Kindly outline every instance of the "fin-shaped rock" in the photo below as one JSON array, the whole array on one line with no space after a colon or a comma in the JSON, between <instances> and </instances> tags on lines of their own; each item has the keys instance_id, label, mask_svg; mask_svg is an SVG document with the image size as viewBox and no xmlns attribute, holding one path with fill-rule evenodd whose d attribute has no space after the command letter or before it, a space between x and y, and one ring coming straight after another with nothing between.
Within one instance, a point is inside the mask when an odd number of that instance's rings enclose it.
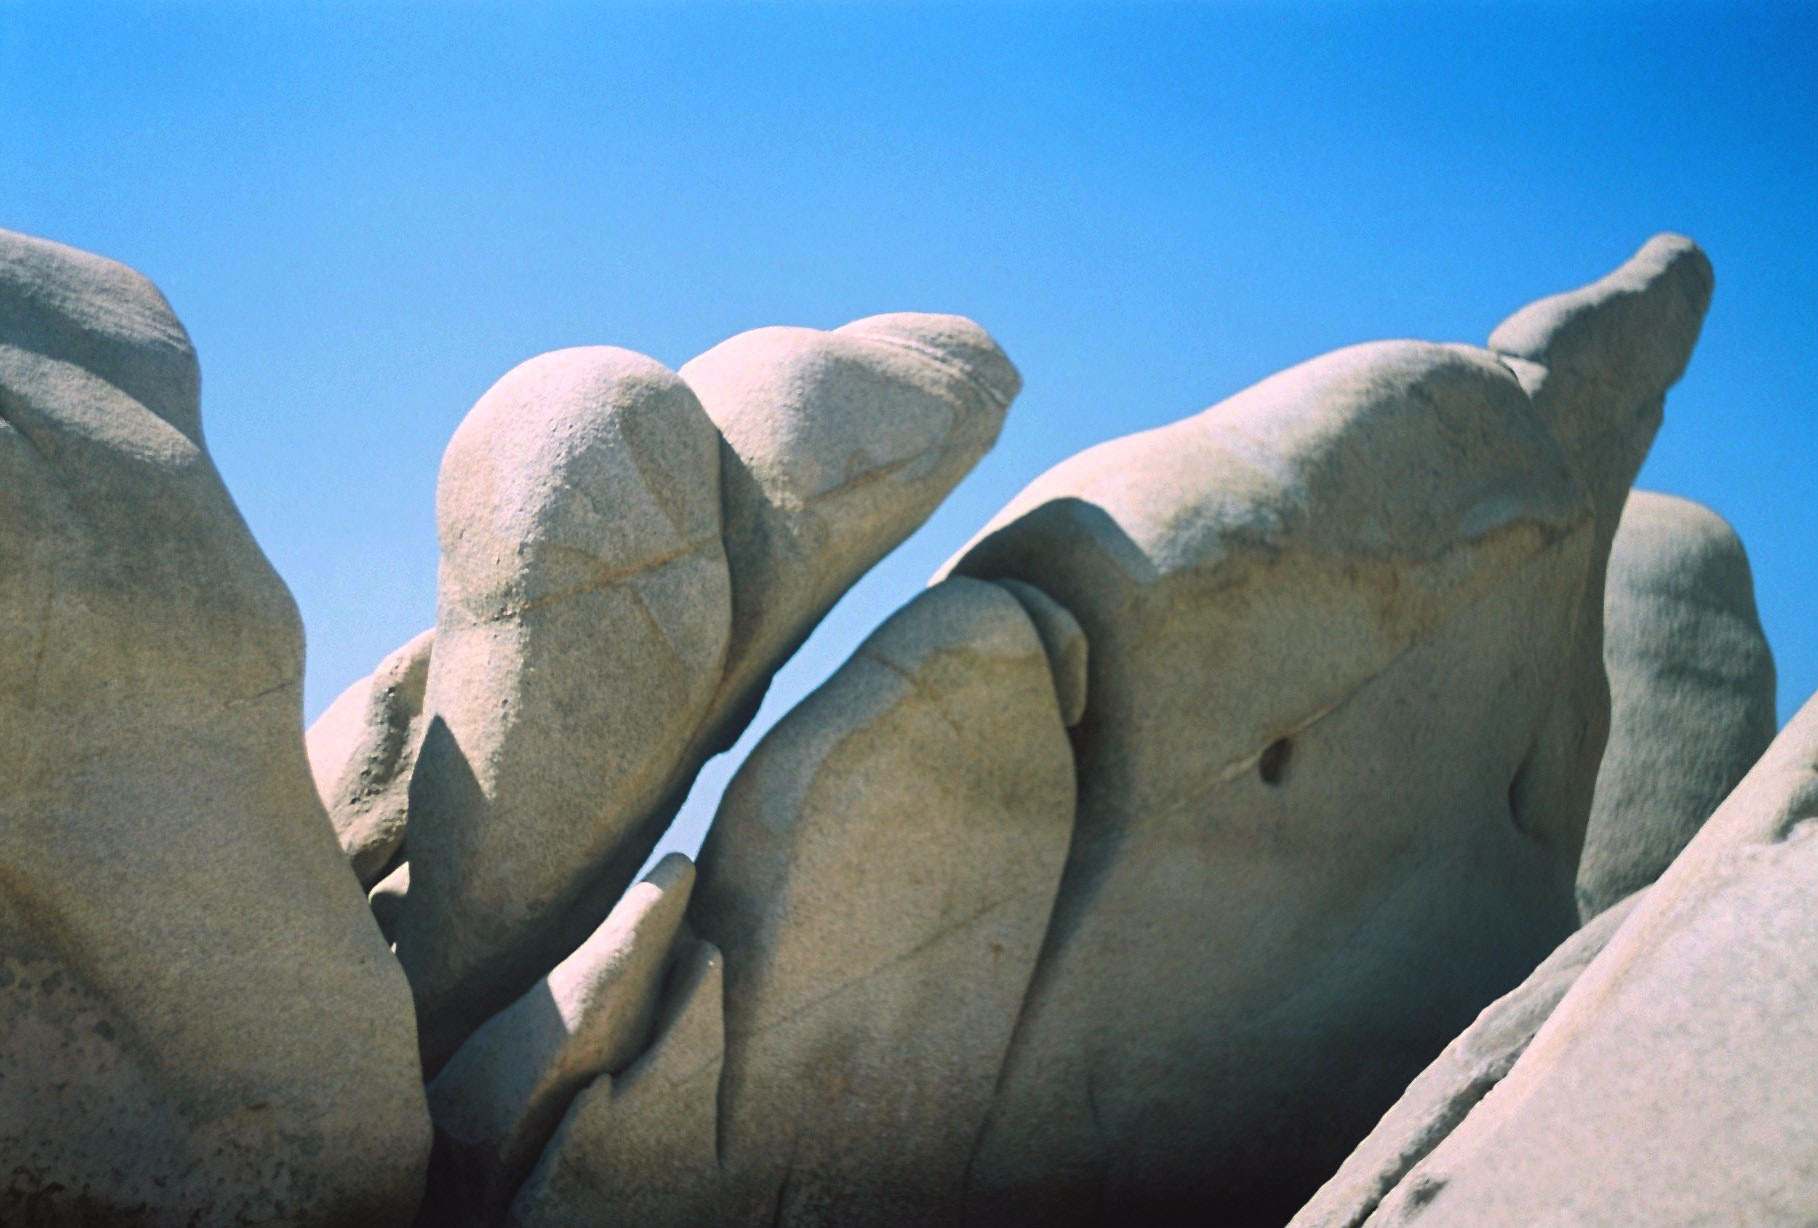
<instances>
[{"instance_id":1,"label":"fin-shaped rock","mask_svg":"<svg viewBox=\"0 0 1818 1228\"><path fill-rule=\"evenodd\" d=\"M495 1223L556 1129L574 1096L597 1076L617 1074L642 1053L648 1043L662 985L693 882L693 865L681 854L670 854L620 900L596 933L521 998L475 1031L428 1087L429 1107L437 1128L437 1158L431 1169L430 1198L423 1215L441 1228Z\"/></svg>"},{"instance_id":2,"label":"fin-shaped rock","mask_svg":"<svg viewBox=\"0 0 1818 1228\"><path fill-rule=\"evenodd\" d=\"M1768 1226L1808 1222L1818 1198L1818 1034L1811 1026L1811 1003L1818 998L1818 929L1811 924L1811 901L1818 896L1818 709L1817 696L1793 718L1747 776L1652 887L1559 1004L1508 1075L1383 1201L1367 1224L1483 1228L1554 1223L1582 1226L1727 1224Z\"/></svg>"},{"instance_id":3,"label":"fin-shaped rock","mask_svg":"<svg viewBox=\"0 0 1818 1228\"><path fill-rule=\"evenodd\" d=\"M8 1169L0 1222L362 1223L407 1221L419 1195L430 1140L406 986L372 922L311 782L301 725L302 632L293 600L249 534L202 444L196 359L186 334L155 287L124 266L45 241L0 231L0 572L0 612L9 631L0 650L0 1108L0 1150Z\"/></svg>"},{"instance_id":4,"label":"fin-shaped rock","mask_svg":"<svg viewBox=\"0 0 1818 1228\"><path fill-rule=\"evenodd\" d=\"M575 1103L570 1123L599 1141L594 1177L573 1177L591 1162L561 1138L545 1162L592 1201L524 1222L863 1224L959 1222L964 1175L1046 927L1072 824L1073 768L1047 652L1020 603L998 586L958 578L922 594L886 621L830 680L774 727L731 783L702 852L689 926L725 954L723 1063L691 1062L703 1075L653 1111L697 1122L704 1104L715 1105L717 1159L702 1188L672 1192L669 1201L621 1202L617 1127L645 1132L620 1105L624 1088ZM661 1155L639 1152L651 1172L665 1171ZM550 1195L528 1194L519 1207L550 1205Z\"/></svg>"},{"instance_id":5,"label":"fin-shaped rock","mask_svg":"<svg viewBox=\"0 0 1818 1228\"><path fill-rule=\"evenodd\" d=\"M1345 1162L1291 1222L1289 1228L1358 1228L1389 1191L1456 1126L1508 1072L1569 989L1610 940L1645 893L1644 889L1608 908L1574 933L1517 987L1493 1003L1422 1072Z\"/></svg>"},{"instance_id":6,"label":"fin-shaped rock","mask_svg":"<svg viewBox=\"0 0 1818 1228\"><path fill-rule=\"evenodd\" d=\"M906 314L865 318L831 332L779 327L739 335L692 361L681 372L706 410L690 412L686 448L648 438L619 452L566 456L558 424L599 411L603 375L572 372L618 350L569 351L531 361L486 395L452 443L442 472L443 593L430 691L431 732L410 815L437 867L414 874L421 904L406 904L397 949L419 993L426 1059L432 1071L462 1037L580 939L628 883L672 818L704 760L732 743L753 714L771 675L848 586L917 527L994 440L1020 378L987 333L960 317ZM533 575L539 568L558 572L592 549L616 560L558 582ZM507 581L538 594L524 600L484 595ZM655 518L650 490L674 504L674 526ZM584 611L636 599L650 607L607 616ZM670 556L680 540L699 545L694 557ZM700 456L707 418L714 455ZM537 858L519 851L526 842L548 848ZM688 390L666 371L670 397ZM621 519L603 518L627 500Z\"/></svg>"},{"instance_id":7,"label":"fin-shaped rock","mask_svg":"<svg viewBox=\"0 0 1818 1228\"><path fill-rule=\"evenodd\" d=\"M576 945L604 914L595 874L661 794L722 674L731 606L719 514L719 436L682 380L649 358L603 346L549 353L521 364L486 393L459 427L445 454L437 493L442 554L436 635L425 701L431 716L410 784L410 888L399 917L395 948L416 993L426 1066L433 1073L465 1036Z\"/></svg>"},{"instance_id":8,"label":"fin-shaped rock","mask_svg":"<svg viewBox=\"0 0 1818 1228\"><path fill-rule=\"evenodd\" d=\"M342 845L362 884L369 888L392 871L403 852L408 813L408 785L426 725L423 702L434 635L433 628L418 635L385 658L373 673L349 686L308 730L306 740L314 781Z\"/></svg>"},{"instance_id":9,"label":"fin-shaped rock","mask_svg":"<svg viewBox=\"0 0 1818 1228\"><path fill-rule=\"evenodd\" d=\"M513 1201L507 1222L514 1228L591 1228L604 1223L700 1225L731 1224L717 1157L717 1091L723 1064L722 956L711 944L692 938L682 943L664 993L664 1016L652 1047L620 1077L599 1076L577 1097L538 1164Z\"/></svg>"},{"instance_id":10,"label":"fin-shaped rock","mask_svg":"<svg viewBox=\"0 0 1818 1228\"><path fill-rule=\"evenodd\" d=\"M1776 733L1774 664L1756 610L1751 574L1743 546L1729 525L1709 509L1681 498L1637 490L1628 497L1612 550L1605 594L1603 655L1611 686L1611 734L1601 764L1576 882L1581 915L1588 917L1656 879L1751 767Z\"/></svg>"},{"instance_id":11,"label":"fin-shaped rock","mask_svg":"<svg viewBox=\"0 0 1818 1228\"><path fill-rule=\"evenodd\" d=\"M1568 398L1562 377L1544 414L1499 356L1471 347L1394 342L1343 349L1277 375L1190 420L1093 448L1035 480L949 567L958 574L1024 580L1051 595L1080 621L1092 648L1089 699L1075 738L1082 764L1079 823L1052 931L972 1175L970 1212L981 1220L1070 1224L1098 1217L1244 1223L1287 1218L1414 1076L1483 1005L1510 988L1576 926L1571 883L1604 734L1607 698L1600 660L1601 572L1608 539L1596 510L1600 490L1633 474L1580 454L1582 441L1636 430L1626 413L1679 370L1644 364L1614 404ZM1548 376L1552 338L1627 336L1604 316L1643 321L1667 294L1627 265L1622 290L1533 320L1524 380ZM1552 427L1570 411L1578 433L1565 440ZM1670 281L1701 255L1666 261Z\"/></svg>"}]
</instances>

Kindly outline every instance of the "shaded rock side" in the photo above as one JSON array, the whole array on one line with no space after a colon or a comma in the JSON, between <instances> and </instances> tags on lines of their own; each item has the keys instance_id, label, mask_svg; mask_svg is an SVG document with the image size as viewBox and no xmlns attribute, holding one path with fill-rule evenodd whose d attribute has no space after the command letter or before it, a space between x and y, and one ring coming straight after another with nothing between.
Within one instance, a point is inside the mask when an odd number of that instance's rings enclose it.
<instances>
[{"instance_id":1,"label":"shaded rock side","mask_svg":"<svg viewBox=\"0 0 1818 1228\"><path fill-rule=\"evenodd\" d=\"M349 686L307 731L306 741L314 782L343 847L362 885L369 888L394 870L403 856L408 813L408 786L426 726L424 697L434 636L433 628L418 635L384 659L372 674Z\"/></svg>"},{"instance_id":2,"label":"shaded rock side","mask_svg":"<svg viewBox=\"0 0 1818 1228\"><path fill-rule=\"evenodd\" d=\"M864 319L831 332L779 327L738 335L682 369L712 424L715 456L703 463L697 425L691 421L688 448L629 469L573 462L523 440L574 416L579 398L546 377L556 358L535 359L486 396L452 444L443 472L444 602L436 661L453 652L486 666L432 668L430 709L446 694L455 706L426 762L410 826L459 829L429 836L439 869L413 881L434 897L398 935L424 1011L425 1056L433 1069L468 1031L580 940L631 880L685 797L702 762L734 742L755 711L770 677L853 580L912 532L994 440L1020 379L994 342L973 323L953 316L902 314ZM681 537L700 546L692 562L672 561L669 532L639 509L629 515L607 580L570 579L587 592L519 609L508 600L476 615L459 591L494 571L555 566L532 544L512 563L513 534L543 535L584 496L597 510L645 500L640 483L687 507ZM603 633L587 623L589 608L648 597L650 625ZM528 763L548 753L556 779L522 768L537 787L519 792L503 825L496 818L518 743ZM482 548L467 528L480 505L542 498L548 507L534 516L501 512ZM541 832L551 873L523 870L520 840L531 827ZM488 904L511 894L566 922L557 927ZM651 637L686 626L673 653ZM623 728L603 742L602 704ZM515 737L505 729L561 730L550 749L541 732ZM485 484L509 469L513 495ZM491 732L470 750L461 726ZM717 515L713 543L706 542L707 505ZM484 622L486 633L459 632L464 620ZM499 661L522 659L515 683ZM653 595L649 574L675 578Z\"/></svg>"},{"instance_id":3,"label":"shaded rock side","mask_svg":"<svg viewBox=\"0 0 1818 1228\"><path fill-rule=\"evenodd\" d=\"M1080 816L1055 919L970 1178L969 1213L992 1222L1281 1222L1303 1202L1443 1045L1576 928L1572 881L1608 715L1601 655L1602 490L1633 475L1588 453L1618 435L1637 462L1653 425L1631 413L1684 364L1621 360L1596 395L1586 336L1661 350L1649 319L1677 318L1697 250L1656 261L1653 244L1589 296L1528 314L1516 367L1476 348L1393 341L1339 351L1279 374L1190 420L1092 448L1037 479L949 567L953 573L1034 583L1078 617L1092 648L1087 709L1074 737L1081 768ZM1542 364L1569 355L1576 384Z\"/></svg>"},{"instance_id":4,"label":"shaded rock side","mask_svg":"<svg viewBox=\"0 0 1818 1228\"><path fill-rule=\"evenodd\" d=\"M1497 1228L1502 1225L1782 1225L1809 1222L1818 1200L1818 1039L1810 1025L1810 1006L1818 992L1818 934L1810 920L1818 885L1818 703L1807 703L1643 899L1559 1004L1508 1075L1442 1143L1389 1193L1367 1224Z\"/></svg>"},{"instance_id":5,"label":"shaded rock side","mask_svg":"<svg viewBox=\"0 0 1818 1228\"><path fill-rule=\"evenodd\" d=\"M1596 521L1590 583L1572 635L1559 648L1569 658L1568 685L1537 739L1537 759L1549 764L1548 772L1576 783L1562 810L1576 825L1589 806L1609 732L1610 695L1603 650L1606 577L1610 552L1628 492L1662 421L1665 391L1682 375L1701 329L1714 284L1711 265L1697 245L1683 236L1662 233L1649 240L1629 261L1591 285L1538 300L1512 315L1493 331L1487 344L1515 373L1591 495Z\"/></svg>"},{"instance_id":6,"label":"shaded rock side","mask_svg":"<svg viewBox=\"0 0 1818 1228\"><path fill-rule=\"evenodd\" d=\"M1610 907L1568 938L1520 985L1490 1005L1414 1081L1334 1175L1293 1219L1288 1228L1358 1228L1412 1167L1436 1147L1508 1072L1584 969L1601 952L1644 894L1643 890Z\"/></svg>"},{"instance_id":7,"label":"shaded rock side","mask_svg":"<svg viewBox=\"0 0 1818 1228\"><path fill-rule=\"evenodd\" d=\"M724 960L723 1020L693 1007L698 1027L721 1024L723 1045L680 1023L611 1089L596 1083L575 1105L512 1209L514 1224L651 1223L907 1224L959 1223L964 1173L1008 1044L1059 881L1073 815L1073 769L1048 654L1020 603L998 586L961 579L930 589L885 622L832 678L777 725L732 781L703 851L688 923Z\"/></svg>"},{"instance_id":8,"label":"shaded rock side","mask_svg":"<svg viewBox=\"0 0 1818 1228\"><path fill-rule=\"evenodd\" d=\"M300 723L301 628L292 599L257 547L208 458L200 429L197 363L186 334L155 287L123 266L46 241L0 232L0 584L0 611L10 631L0 652L0 1104L0 1150L7 1167L0 1222L368 1224L407 1221L418 1199L429 1140L407 986L377 933L312 785Z\"/></svg>"},{"instance_id":9,"label":"shaded rock side","mask_svg":"<svg viewBox=\"0 0 1818 1228\"><path fill-rule=\"evenodd\" d=\"M729 579L720 534L717 432L681 379L650 359L608 346L545 353L511 371L481 398L448 444L438 485L438 527L442 548L436 635L424 702L431 716L409 787L409 887L398 918L395 948L416 993L426 1067L432 1074L463 1039L584 939L624 888L601 889L596 873L658 799L720 680L730 625Z\"/></svg>"},{"instance_id":10,"label":"shaded rock side","mask_svg":"<svg viewBox=\"0 0 1818 1228\"><path fill-rule=\"evenodd\" d=\"M1756 609L1751 574L1742 545L1729 525L1706 507L1672 496L1636 490L1628 499L1612 551L1606 586L1604 656L1612 693L1612 732L1601 765L1576 884L1581 915L1589 916L1656 879L1759 757L1776 732L1774 664Z\"/></svg>"},{"instance_id":11,"label":"shaded rock side","mask_svg":"<svg viewBox=\"0 0 1818 1228\"><path fill-rule=\"evenodd\" d=\"M561 964L510 1007L486 1022L458 1051L428 1088L428 1099L438 1138L422 1222L437 1228L495 1224L561 1120L574 1096L602 1073L609 1076L624 1070L648 1045L664 977L693 883L693 865L681 854L670 854L620 900L599 929Z\"/></svg>"}]
</instances>

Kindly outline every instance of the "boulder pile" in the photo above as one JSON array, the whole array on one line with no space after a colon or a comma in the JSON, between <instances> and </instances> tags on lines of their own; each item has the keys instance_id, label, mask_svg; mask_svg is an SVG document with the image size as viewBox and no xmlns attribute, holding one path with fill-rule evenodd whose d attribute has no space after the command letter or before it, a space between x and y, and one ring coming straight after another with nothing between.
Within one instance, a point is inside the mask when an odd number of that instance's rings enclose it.
<instances>
[{"instance_id":1,"label":"boulder pile","mask_svg":"<svg viewBox=\"0 0 1818 1228\"><path fill-rule=\"evenodd\" d=\"M440 469L437 620L301 729L299 619L207 458L189 340L152 285L100 257L0 231L0 604L13 630L0 657L0 1214L4 1224L749 1225L1582 1225L1806 1222L1818 1207L1818 1047L1805 1017L1818 1001L1818 700L1775 735L1774 676L1741 543L1714 511L1631 487L1699 334L1713 275L1689 239L1660 235L1605 278L1519 310L1481 346L1379 341L1316 357L1175 424L1098 445L1039 476L763 738L728 786L699 858L649 859L703 763L738 740L776 671L847 588L922 522L994 441L1021 377L986 331L959 316L904 314L740 334L677 369L609 346L545 353L503 376L456 430Z\"/></svg>"}]
</instances>

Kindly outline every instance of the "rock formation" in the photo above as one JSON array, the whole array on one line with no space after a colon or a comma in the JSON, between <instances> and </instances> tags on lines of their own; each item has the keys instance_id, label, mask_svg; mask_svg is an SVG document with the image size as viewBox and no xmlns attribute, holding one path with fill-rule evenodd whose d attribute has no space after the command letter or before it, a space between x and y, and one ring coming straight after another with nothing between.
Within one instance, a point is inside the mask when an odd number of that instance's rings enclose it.
<instances>
[{"instance_id":1,"label":"rock formation","mask_svg":"<svg viewBox=\"0 0 1818 1228\"><path fill-rule=\"evenodd\" d=\"M1479 346L1383 341L1318 356L1179 423L1097 446L1040 476L763 739L727 789L697 866L674 854L632 883L704 761L737 738L776 670L851 583L922 521L993 440L1020 379L989 335L958 316L878 315L835 330L756 329L673 370L625 350L590 346L532 358L488 390L448 445L437 495L442 558L436 623L339 697L303 738L297 613L236 514L201 445L194 354L157 291L121 267L33 239L0 237L0 594L15 631L0 661L0 1167L0 1222L399 1224L456 1226L1278 1223L1314 1224L1783 1221L1818 1200L1808 1011L1818 992L1807 907L1818 887L1818 699L1735 783L1771 732L1772 672L1740 546L1712 512L1629 488L1699 331L1712 274L1690 241L1663 235L1602 281L1525 307Z\"/></svg>"},{"instance_id":2,"label":"rock formation","mask_svg":"<svg viewBox=\"0 0 1818 1228\"><path fill-rule=\"evenodd\" d=\"M1818 987L1818 936L1808 916L1818 883L1818 705L1816 697L1790 722L1749 774L1638 904L1556 1007L1504 1079L1377 1203L1343 1217L1302 1217L1301 1223L1440 1226L1694 1224L1782 1225L1809 1221L1818 1185L1818 1146L1809 1125L1818 1109L1818 1051L1809 1015Z\"/></svg>"},{"instance_id":3,"label":"rock formation","mask_svg":"<svg viewBox=\"0 0 1818 1228\"><path fill-rule=\"evenodd\" d=\"M1670 496L1635 490L1625 506L1608 569L1604 653L1612 695L1611 736L1598 773L1596 793L1576 880L1580 911L1587 918L1657 878L1757 759L1776 733L1773 660L1758 620L1748 561L1734 531L1708 508Z\"/></svg>"},{"instance_id":4,"label":"rock formation","mask_svg":"<svg viewBox=\"0 0 1818 1228\"><path fill-rule=\"evenodd\" d=\"M349 686L308 730L306 742L316 785L345 851L363 885L369 887L393 871L402 858L408 812L408 786L425 731L424 699L434 632L421 633L383 660L373 673Z\"/></svg>"},{"instance_id":5,"label":"rock formation","mask_svg":"<svg viewBox=\"0 0 1818 1228\"><path fill-rule=\"evenodd\" d=\"M254 544L202 443L196 361L185 332L152 285L120 265L43 241L0 231L0 609L10 630L0 651L0 1153L6 1172L0 1222L66 1224L374 1223L407 1221L419 1198L429 1138L407 987L375 927L310 781L300 719L301 630L292 598Z\"/></svg>"},{"instance_id":6,"label":"rock formation","mask_svg":"<svg viewBox=\"0 0 1818 1228\"><path fill-rule=\"evenodd\" d=\"M1401 342L1355 347L1304 363L1184 422L1093 448L1036 480L950 565L955 573L1031 582L1077 616L1092 650L1088 702L1077 736L1082 791L1074 840L1051 931L970 1179L972 1213L991 1222L1254 1221L1285 1218L1427 1061L1486 1002L1514 984L1577 924L1571 883L1607 717L1601 650L1602 567L1617 518L1602 508L1628 486L1657 422L1660 393L1683 369L1710 286L1708 265L1688 242L1663 238L1593 288L1529 307L1496 332L1492 347L1521 354L1515 371L1489 351ZM1591 367L1605 349L1621 362Z\"/></svg>"},{"instance_id":7,"label":"rock formation","mask_svg":"<svg viewBox=\"0 0 1818 1228\"><path fill-rule=\"evenodd\" d=\"M410 776L411 892L387 886L382 910L396 913L397 950L417 993L426 1062L434 1069L470 1031L588 932L623 889L675 812L704 760L736 741L774 672L851 582L912 531L993 441L1021 380L987 334L959 317L903 314L865 318L829 333L797 328L765 328L733 338L689 363L678 377L633 354L600 348L546 354L519 367L481 400L449 446L438 496L444 560L421 765Z\"/></svg>"},{"instance_id":8,"label":"rock formation","mask_svg":"<svg viewBox=\"0 0 1818 1228\"><path fill-rule=\"evenodd\" d=\"M719 1037L680 1030L694 1078L672 1080L637 1129L641 1150L623 1149L614 1131L626 1112L620 1091L601 1085L579 1099L512 1213L521 1224L648 1223L958 1223L967 1169L1053 904L1073 818L1073 770L1050 651L1021 601L999 586L958 578L927 591L886 621L830 680L773 728L730 785L703 853L688 923L725 958ZM624 1189L678 1163L658 1198L628 1199ZM714 1122L712 1150L701 1147L702 1121ZM665 1038L648 1060L664 1063Z\"/></svg>"}]
</instances>

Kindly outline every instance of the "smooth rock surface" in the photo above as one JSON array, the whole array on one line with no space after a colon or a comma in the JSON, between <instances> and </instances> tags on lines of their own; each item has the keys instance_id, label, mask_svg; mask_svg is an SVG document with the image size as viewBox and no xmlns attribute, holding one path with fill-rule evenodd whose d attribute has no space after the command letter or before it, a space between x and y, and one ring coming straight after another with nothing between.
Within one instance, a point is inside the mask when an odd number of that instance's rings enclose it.
<instances>
[{"instance_id":1,"label":"smooth rock surface","mask_svg":"<svg viewBox=\"0 0 1818 1228\"><path fill-rule=\"evenodd\" d=\"M602 1223L714 1225L733 1223L717 1160L717 1093L723 1058L723 958L711 944L690 937L683 942L666 988L657 1038L649 1050L618 1079L602 1074L580 1093L537 1166L512 1203L507 1222L515 1228L593 1228Z\"/></svg>"},{"instance_id":2,"label":"smooth rock surface","mask_svg":"<svg viewBox=\"0 0 1818 1228\"><path fill-rule=\"evenodd\" d=\"M1645 893L1645 889L1608 908L1567 939L1520 985L1490 1005L1419 1075L1366 1138L1293 1220L1288 1228L1354 1228L1364 1222L1388 1192L1455 1127L1510 1070L1569 989L1610 940Z\"/></svg>"},{"instance_id":3,"label":"smooth rock surface","mask_svg":"<svg viewBox=\"0 0 1818 1228\"><path fill-rule=\"evenodd\" d=\"M616 1075L647 1047L664 978L693 883L693 865L681 854L670 854L620 900L594 935L514 1004L485 1023L457 1052L427 1089L430 1109L437 1131L437 1161L433 1164L425 1220L441 1228L495 1223L561 1120L574 1096L598 1075Z\"/></svg>"},{"instance_id":4,"label":"smooth rock surface","mask_svg":"<svg viewBox=\"0 0 1818 1228\"><path fill-rule=\"evenodd\" d=\"M1596 521L1589 586L1573 634L1554 649L1569 658L1564 690L1537 734L1535 762L1548 774L1575 784L1561 811L1577 817L1589 806L1609 732L1610 694L1603 653L1605 586L1610 550L1628 492L1662 420L1665 391L1682 375L1699 334L1715 283L1710 263L1696 244L1682 236L1662 233L1649 240L1629 261L1593 284L1529 304L1503 322L1490 336L1488 346L1516 373L1540 417L1560 441L1573 468L1591 494Z\"/></svg>"},{"instance_id":5,"label":"smooth rock surface","mask_svg":"<svg viewBox=\"0 0 1818 1228\"><path fill-rule=\"evenodd\" d=\"M717 432L679 377L648 358L606 346L545 353L511 371L483 396L459 427L444 456L436 497L442 552L436 635L425 702L430 718L409 791L409 888L399 918L395 947L416 994L426 1069L433 1074L460 1043L590 933L625 884L606 893L596 874L658 799L720 681L730 630L731 597L720 533Z\"/></svg>"},{"instance_id":6,"label":"smooth rock surface","mask_svg":"<svg viewBox=\"0 0 1818 1228\"><path fill-rule=\"evenodd\" d=\"M885 622L835 675L773 729L731 783L702 853L689 925L724 955L723 1054L691 1032L681 1057L658 1045L646 1060L667 1074L633 1117L631 1082L579 1098L513 1213L521 1223L957 1223L967 1166L1048 919L1072 824L1073 768L1047 651L1020 603L998 586L960 578L927 591ZM638 1141L620 1154L623 1131Z\"/></svg>"},{"instance_id":7,"label":"smooth rock surface","mask_svg":"<svg viewBox=\"0 0 1818 1228\"><path fill-rule=\"evenodd\" d=\"M1580 914L1587 917L1656 879L1754 763L1776 733L1774 664L1756 610L1751 573L1742 545L1729 525L1706 507L1672 496L1637 490L1629 496L1611 554L1606 587L1604 656L1612 694L1611 736L1601 764L1577 879Z\"/></svg>"},{"instance_id":8,"label":"smooth rock surface","mask_svg":"<svg viewBox=\"0 0 1818 1228\"><path fill-rule=\"evenodd\" d=\"M1818 930L1810 921L1818 877L1818 698L1808 702L1654 886L1566 995L1507 1076L1434 1151L1389 1193L1367 1224L1494 1228L1537 1225L1789 1225L1809 1222L1818 1198L1818 1034L1811 1026L1811 1003L1818 999Z\"/></svg>"},{"instance_id":9,"label":"smooth rock surface","mask_svg":"<svg viewBox=\"0 0 1818 1228\"><path fill-rule=\"evenodd\" d=\"M917 527L994 440L1020 377L983 329L958 317L907 313L867 318L833 331L773 327L735 336L682 370L711 423L715 455L704 460L698 409L688 414L686 447L647 439L565 453L564 422L600 412L604 374L575 371L607 352L631 364L624 351L570 351L531 360L485 396L451 444L439 494L445 555L438 644L430 684L431 745L410 805L437 866L414 876L422 904L404 903L397 948L417 990L426 1059L432 1071L472 1028L580 940L630 882L708 758L737 740L774 672L851 583ZM572 549L609 552L603 575L546 581L536 571L570 567ZM533 602L487 594L499 583L538 591ZM621 489L639 508L608 524ZM650 513L650 501L675 501L667 527ZM669 397L690 391L665 371ZM591 541L608 528L627 540Z\"/></svg>"},{"instance_id":10,"label":"smooth rock surface","mask_svg":"<svg viewBox=\"0 0 1818 1228\"><path fill-rule=\"evenodd\" d=\"M372 674L347 687L307 731L306 740L314 781L343 847L362 885L369 888L392 871L403 855L408 812L408 786L427 723L423 703L434 636L433 628L418 635L385 658Z\"/></svg>"},{"instance_id":11,"label":"smooth rock surface","mask_svg":"<svg viewBox=\"0 0 1818 1228\"><path fill-rule=\"evenodd\" d=\"M1075 734L1082 772L1078 825L1057 910L993 1113L971 1170L969 1215L990 1222L1261 1222L1290 1213L1412 1077L1481 1006L1524 976L1576 923L1569 889L1578 832L1556 801L1572 784L1533 773L1533 732L1559 691L1559 676L1526 647L1567 635L1586 584L1593 525L1587 494L1509 371L1481 350L1400 341L1345 349L1287 371L1192 419L1089 449L1036 481L957 560L957 572L1033 583L1076 615L1091 646L1087 710Z\"/></svg>"},{"instance_id":12,"label":"smooth rock surface","mask_svg":"<svg viewBox=\"0 0 1818 1228\"><path fill-rule=\"evenodd\" d=\"M1608 715L1601 661L1601 570L1617 517L1600 513L1608 492L1625 491L1658 419L1658 395L1683 366L1710 281L1701 253L1660 239L1603 283L1521 312L1492 339L1515 363L1474 347L1395 342L1343 349L1280 374L1190 420L1093 448L1036 480L949 567L957 574L1025 580L1076 616L1091 646L1089 698L1075 737L1081 768L1080 816L1056 917L970 1177L968 1213L984 1222L1281 1222L1323 1180L1411 1079L1487 1003L1523 978L1577 923L1571 885Z\"/></svg>"},{"instance_id":13,"label":"smooth rock surface","mask_svg":"<svg viewBox=\"0 0 1818 1228\"><path fill-rule=\"evenodd\" d=\"M196 359L183 329L153 285L123 266L46 241L0 232L0 593L7 636L0 651L0 1090L1 1222L350 1225L407 1221L418 1199L430 1141L406 983L376 930L312 784L300 720L301 629L292 599L253 541L210 461L201 438Z\"/></svg>"}]
</instances>

